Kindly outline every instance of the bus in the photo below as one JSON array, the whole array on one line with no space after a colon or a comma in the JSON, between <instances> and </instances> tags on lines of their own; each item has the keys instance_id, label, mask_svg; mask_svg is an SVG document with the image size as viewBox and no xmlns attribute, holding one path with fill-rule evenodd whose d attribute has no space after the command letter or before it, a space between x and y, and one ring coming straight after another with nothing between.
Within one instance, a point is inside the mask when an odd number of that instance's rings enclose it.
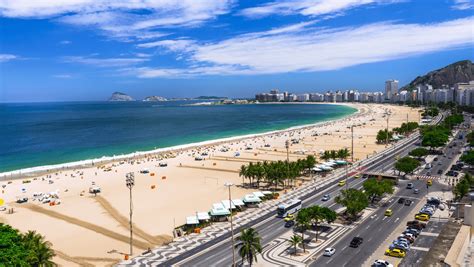
<instances>
[{"instance_id":1,"label":"bus","mask_svg":"<svg viewBox=\"0 0 474 267\"><path fill-rule=\"evenodd\" d=\"M290 214L293 214L300 210L302 207L302 201L299 199L294 199L292 200L288 201L290 202L280 204L277 209L277 217L284 218Z\"/></svg>"}]
</instances>

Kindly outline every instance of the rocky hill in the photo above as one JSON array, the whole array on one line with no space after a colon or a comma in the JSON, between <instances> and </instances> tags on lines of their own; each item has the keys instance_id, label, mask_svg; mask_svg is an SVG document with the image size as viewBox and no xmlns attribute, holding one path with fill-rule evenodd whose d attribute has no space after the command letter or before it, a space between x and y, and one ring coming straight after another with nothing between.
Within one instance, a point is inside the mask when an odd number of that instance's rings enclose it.
<instances>
[{"instance_id":1,"label":"rocky hill","mask_svg":"<svg viewBox=\"0 0 474 267\"><path fill-rule=\"evenodd\" d=\"M156 102L167 101L167 99L163 97L159 96L149 96L143 99L144 102Z\"/></svg>"},{"instance_id":2,"label":"rocky hill","mask_svg":"<svg viewBox=\"0 0 474 267\"><path fill-rule=\"evenodd\" d=\"M110 97L108 101L134 101L134 99L130 96L126 94L119 92L114 92L111 97Z\"/></svg>"},{"instance_id":3,"label":"rocky hill","mask_svg":"<svg viewBox=\"0 0 474 267\"><path fill-rule=\"evenodd\" d=\"M468 82L474 80L474 64L469 60L464 60L449 65L443 68L430 72L425 75L416 77L412 82L402 88L402 89L413 90L417 85L424 84L428 84L433 86L433 88L441 88L444 84L450 87L457 83L464 82Z\"/></svg>"}]
</instances>

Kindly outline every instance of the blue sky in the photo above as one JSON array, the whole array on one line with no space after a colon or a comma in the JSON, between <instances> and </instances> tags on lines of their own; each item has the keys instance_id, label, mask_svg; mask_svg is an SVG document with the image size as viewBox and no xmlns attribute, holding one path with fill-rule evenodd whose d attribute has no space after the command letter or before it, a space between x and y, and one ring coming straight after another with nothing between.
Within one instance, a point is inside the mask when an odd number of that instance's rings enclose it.
<instances>
[{"instance_id":1,"label":"blue sky","mask_svg":"<svg viewBox=\"0 0 474 267\"><path fill-rule=\"evenodd\" d=\"M381 91L386 79L398 79L403 86L417 76L459 60L474 59L474 0L284 0L280 1L190 0L0 0L0 102L105 100L114 91L124 92L138 99L151 95L174 97L213 95L236 97L252 97L255 93L275 88L296 92L310 92L354 88L364 91Z\"/></svg>"}]
</instances>

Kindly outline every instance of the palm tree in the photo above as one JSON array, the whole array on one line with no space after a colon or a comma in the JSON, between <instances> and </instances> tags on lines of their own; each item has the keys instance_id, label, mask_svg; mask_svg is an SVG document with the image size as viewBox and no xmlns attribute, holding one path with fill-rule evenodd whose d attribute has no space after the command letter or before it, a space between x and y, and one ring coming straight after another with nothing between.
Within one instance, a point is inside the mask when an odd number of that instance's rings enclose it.
<instances>
[{"instance_id":1,"label":"palm tree","mask_svg":"<svg viewBox=\"0 0 474 267\"><path fill-rule=\"evenodd\" d=\"M349 157L350 154L348 149L346 148L344 148L337 151L337 157L341 159L347 159L345 158Z\"/></svg>"},{"instance_id":2,"label":"palm tree","mask_svg":"<svg viewBox=\"0 0 474 267\"><path fill-rule=\"evenodd\" d=\"M257 254L262 253L261 239L257 232L253 228L249 228L241 231L241 236L237 237L237 241L240 241L235 247L239 249L239 254L242 259L242 265L246 259L250 266L255 262L253 261L257 262Z\"/></svg>"},{"instance_id":3,"label":"palm tree","mask_svg":"<svg viewBox=\"0 0 474 267\"><path fill-rule=\"evenodd\" d=\"M242 177L242 186L244 186L245 180L245 179L247 176L247 167L246 165L242 165L239 171L239 176Z\"/></svg>"},{"instance_id":4,"label":"palm tree","mask_svg":"<svg viewBox=\"0 0 474 267\"><path fill-rule=\"evenodd\" d=\"M293 235L288 241L291 246L294 247L294 252L295 256L297 252L297 246L302 243L302 239L301 237L297 235Z\"/></svg>"},{"instance_id":5,"label":"palm tree","mask_svg":"<svg viewBox=\"0 0 474 267\"><path fill-rule=\"evenodd\" d=\"M28 255L28 262L33 266L56 266L51 260L55 255L53 249L51 248L52 244L44 239L44 237L34 231L29 231L22 236L23 245L29 250L33 252Z\"/></svg>"},{"instance_id":6,"label":"palm tree","mask_svg":"<svg viewBox=\"0 0 474 267\"><path fill-rule=\"evenodd\" d=\"M305 252L305 248L304 235L305 232L311 224L311 219L309 210L306 208L302 208L298 213L296 217L296 222L299 227L300 227L301 231L301 235L303 250L303 252Z\"/></svg>"}]
</instances>

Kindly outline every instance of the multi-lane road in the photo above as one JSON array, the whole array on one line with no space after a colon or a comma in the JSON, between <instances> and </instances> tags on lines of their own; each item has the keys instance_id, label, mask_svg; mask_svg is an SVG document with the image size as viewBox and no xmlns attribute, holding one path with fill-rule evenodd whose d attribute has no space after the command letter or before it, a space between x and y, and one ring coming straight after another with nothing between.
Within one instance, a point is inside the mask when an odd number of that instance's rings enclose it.
<instances>
[{"instance_id":1,"label":"multi-lane road","mask_svg":"<svg viewBox=\"0 0 474 267\"><path fill-rule=\"evenodd\" d=\"M182 266L230 266L232 263L232 254L230 250L231 245L229 237L222 240L206 243L207 248L203 248L187 254L183 254L164 263L161 265L166 266L176 264ZM303 198L303 206L319 205L326 206L336 209L339 207L334 201L334 197L338 195L341 189L347 188L337 186L337 181L346 178L342 174L334 183L328 186L320 188L313 193L308 195ZM273 240L293 230L284 227L283 221L274 215L262 221L254 223L253 226L259 233L262 239L261 242L264 247ZM404 145L398 147L391 151L384 152L385 156L380 158L368 166L366 171L381 171L386 169L393 165L396 160L396 156L404 156L411 150L418 139L414 138L409 141ZM363 179L348 178L348 186L354 188L362 188ZM330 194L332 197L330 201L322 202L321 199L324 194Z\"/></svg>"}]
</instances>

